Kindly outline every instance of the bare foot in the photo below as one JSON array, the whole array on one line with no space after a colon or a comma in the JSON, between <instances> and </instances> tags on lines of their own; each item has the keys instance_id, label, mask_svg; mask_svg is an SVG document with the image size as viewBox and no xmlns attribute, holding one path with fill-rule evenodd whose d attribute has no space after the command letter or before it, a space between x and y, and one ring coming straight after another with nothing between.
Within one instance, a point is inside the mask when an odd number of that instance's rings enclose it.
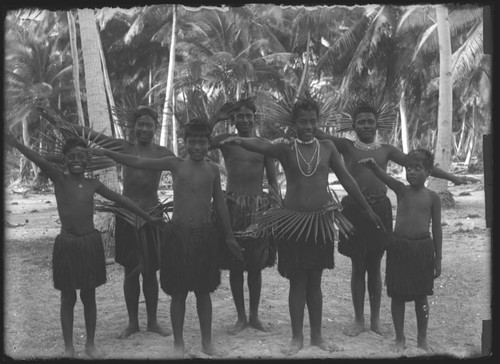
<instances>
[{"instance_id":1,"label":"bare foot","mask_svg":"<svg viewBox=\"0 0 500 364\"><path fill-rule=\"evenodd\" d=\"M249 321L249 326L250 326L260 331L267 332L268 332L268 329L264 327L264 326L257 316L256 317L250 316Z\"/></svg>"},{"instance_id":2,"label":"bare foot","mask_svg":"<svg viewBox=\"0 0 500 364\"><path fill-rule=\"evenodd\" d=\"M349 328L345 330L345 334L352 337L357 336L362 332L364 331L364 322L361 322L355 321L353 325Z\"/></svg>"},{"instance_id":3,"label":"bare foot","mask_svg":"<svg viewBox=\"0 0 500 364\"><path fill-rule=\"evenodd\" d=\"M287 356L289 356L297 354L303 347L303 341L298 339L292 339L292 340L288 348L284 349L281 350L281 353Z\"/></svg>"},{"instance_id":4,"label":"bare foot","mask_svg":"<svg viewBox=\"0 0 500 364\"><path fill-rule=\"evenodd\" d=\"M63 357L68 358L74 358L75 356L75 350L73 346L68 346L70 347L66 347L64 352Z\"/></svg>"},{"instance_id":5,"label":"bare foot","mask_svg":"<svg viewBox=\"0 0 500 364\"><path fill-rule=\"evenodd\" d=\"M322 337L316 338L312 338L311 336L311 343L310 341L311 346L316 346L325 351L330 352L340 351L340 349L336 344L330 343L330 344L325 341Z\"/></svg>"},{"instance_id":6,"label":"bare foot","mask_svg":"<svg viewBox=\"0 0 500 364\"><path fill-rule=\"evenodd\" d=\"M395 340L395 342L394 343L390 345L390 349L392 352L401 353L404 351L405 347L405 338L404 338L400 340Z\"/></svg>"},{"instance_id":7,"label":"bare foot","mask_svg":"<svg viewBox=\"0 0 500 364\"><path fill-rule=\"evenodd\" d=\"M118 335L118 339L121 339L126 338L135 333L140 331L139 327L134 325L132 326L130 325Z\"/></svg>"},{"instance_id":8,"label":"bare foot","mask_svg":"<svg viewBox=\"0 0 500 364\"><path fill-rule=\"evenodd\" d=\"M172 335L172 331L171 330L167 328L163 328L156 322L153 324L148 324L147 329L147 331L159 334L162 336L167 336Z\"/></svg>"},{"instance_id":9,"label":"bare foot","mask_svg":"<svg viewBox=\"0 0 500 364\"><path fill-rule=\"evenodd\" d=\"M432 353L433 351L433 350L429 345L427 341L427 339L421 339L417 338L417 347L418 347L424 350L429 353Z\"/></svg>"},{"instance_id":10,"label":"bare foot","mask_svg":"<svg viewBox=\"0 0 500 364\"><path fill-rule=\"evenodd\" d=\"M184 343L180 344L175 344L174 342L174 348L173 353L169 358L171 357L173 359L183 359L185 355L185 352Z\"/></svg>"},{"instance_id":11,"label":"bare foot","mask_svg":"<svg viewBox=\"0 0 500 364\"><path fill-rule=\"evenodd\" d=\"M215 356L219 355L219 352L216 350L214 345L210 342L211 343L202 343L202 352L210 356Z\"/></svg>"},{"instance_id":12,"label":"bare foot","mask_svg":"<svg viewBox=\"0 0 500 364\"><path fill-rule=\"evenodd\" d=\"M384 331L381 325L379 320L372 320L371 322L370 329L377 334L383 337Z\"/></svg>"},{"instance_id":13,"label":"bare foot","mask_svg":"<svg viewBox=\"0 0 500 364\"><path fill-rule=\"evenodd\" d=\"M227 330L228 334L229 334L233 335L238 333L245 329L247 327L248 323L246 320L247 319L243 320L238 319L234 326L233 326Z\"/></svg>"},{"instance_id":14,"label":"bare foot","mask_svg":"<svg viewBox=\"0 0 500 364\"><path fill-rule=\"evenodd\" d=\"M91 358L96 358L100 357L100 354L93 343L91 344L87 343L85 346L85 353Z\"/></svg>"}]
</instances>

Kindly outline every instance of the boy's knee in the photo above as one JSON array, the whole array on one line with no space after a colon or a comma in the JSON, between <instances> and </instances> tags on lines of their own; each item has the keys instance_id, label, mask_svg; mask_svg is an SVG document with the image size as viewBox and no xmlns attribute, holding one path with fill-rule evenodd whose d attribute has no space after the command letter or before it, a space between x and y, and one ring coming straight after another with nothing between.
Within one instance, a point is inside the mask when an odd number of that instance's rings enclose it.
<instances>
[{"instance_id":1,"label":"boy's knee","mask_svg":"<svg viewBox=\"0 0 500 364\"><path fill-rule=\"evenodd\" d=\"M65 305L70 305L74 306L76 303L76 291L61 291L61 303Z\"/></svg>"}]
</instances>

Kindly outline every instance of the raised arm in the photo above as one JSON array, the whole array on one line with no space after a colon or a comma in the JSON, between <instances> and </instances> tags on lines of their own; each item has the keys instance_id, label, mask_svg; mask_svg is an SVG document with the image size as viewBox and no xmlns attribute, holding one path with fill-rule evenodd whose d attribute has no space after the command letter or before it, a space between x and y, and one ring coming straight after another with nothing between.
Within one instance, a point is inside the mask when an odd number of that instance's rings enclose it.
<instances>
[{"instance_id":1,"label":"raised arm","mask_svg":"<svg viewBox=\"0 0 500 364\"><path fill-rule=\"evenodd\" d=\"M381 169L373 158L366 158L361 160L357 162L370 169L371 169L375 176L381 180L385 184L398 195L399 195L403 188L404 188L404 184L394 178L390 176L382 169Z\"/></svg>"},{"instance_id":2,"label":"raised arm","mask_svg":"<svg viewBox=\"0 0 500 364\"><path fill-rule=\"evenodd\" d=\"M432 218L432 234L435 251L435 265L434 278L440 277L441 273L442 247L442 237L441 214L441 202L440 198L436 193L432 193L432 206L431 210Z\"/></svg>"},{"instance_id":3,"label":"raised arm","mask_svg":"<svg viewBox=\"0 0 500 364\"><path fill-rule=\"evenodd\" d=\"M457 176L453 174L446 172L438 167L433 167L431 172L431 176L438 178L447 180L457 185L461 185L463 184L479 182L480 181L472 177L464 176ZM407 154L404 153L400 150L393 146L389 146L390 150L388 156L390 160L404 167L406 163L406 158Z\"/></svg>"},{"instance_id":4,"label":"raised arm","mask_svg":"<svg viewBox=\"0 0 500 364\"><path fill-rule=\"evenodd\" d=\"M55 167L46 159L43 156L21 143L13 136L9 133L5 133L5 142L18 150L31 161L35 163L38 167L48 175L51 180L53 180L62 174L56 167Z\"/></svg>"},{"instance_id":5,"label":"raised arm","mask_svg":"<svg viewBox=\"0 0 500 364\"><path fill-rule=\"evenodd\" d=\"M150 215L135 204L132 200L127 197L117 193L111 190L102 184L103 183L98 182L99 186L97 187L96 192L105 198L116 203L139 216L145 220L150 223L156 221Z\"/></svg>"},{"instance_id":6,"label":"raised arm","mask_svg":"<svg viewBox=\"0 0 500 364\"><path fill-rule=\"evenodd\" d=\"M139 169L162 170L167 170L172 171L175 167L180 159L180 158L174 156L170 156L161 158L144 158L111 151L107 149L101 148L93 148L93 153L97 155L103 155L108 157L119 163L130 167Z\"/></svg>"},{"instance_id":7,"label":"raised arm","mask_svg":"<svg viewBox=\"0 0 500 364\"><path fill-rule=\"evenodd\" d=\"M222 145L227 144L234 145L238 145L248 150L259 153L264 154L267 156L277 159L281 161L285 158L285 153L282 144L273 144L266 140L254 137L250 138L236 136L232 136L227 138L221 142Z\"/></svg>"},{"instance_id":8,"label":"raised arm","mask_svg":"<svg viewBox=\"0 0 500 364\"><path fill-rule=\"evenodd\" d=\"M372 209L363 196L361 192L357 183L351 175L347 170L344 164L341 159L340 154L333 143L331 144L330 167L336 175L339 181L349 195L356 200L359 205L364 209L370 218L377 228L385 231L385 227L380 218Z\"/></svg>"}]
</instances>

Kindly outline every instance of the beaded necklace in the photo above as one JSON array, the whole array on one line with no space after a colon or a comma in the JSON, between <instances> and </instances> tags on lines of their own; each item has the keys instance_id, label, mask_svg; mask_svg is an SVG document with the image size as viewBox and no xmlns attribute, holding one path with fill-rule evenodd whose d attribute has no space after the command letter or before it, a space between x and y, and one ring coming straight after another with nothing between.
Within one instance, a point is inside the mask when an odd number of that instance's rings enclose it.
<instances>
[{"instance_id":1,"label":"beaded necklace","mask_svg":"<svg viewBox=\"0 0 500 364\"><path fill-rule=\"evenodd\" d=\"M311 144L316 141L316 147L311 158L309 162L307 162L302 154L299 149L298 144L298 139L294 139L294 145L296 152L297 163L300 171L305 177L309 177L315 174L321 159L320 154L320 142L315 138L309 142L302 144ZM305 163L306 167L306 172L304 172L301 166L300 159ZM313 161L316 156L316 164L313 170L312 166Z\"/></svg>"},{"instance_id":2,"label":"beaded necklace","mask_svg":"<svg viewBox=\"0 0 500 364\"><path fill-rule=\"evenodd\" d=\"M364 143L360 141L358 135L356 134L354 139L353 142L355 148L359 150L368 151L379 149L381 147L381 143L380 143L378 138L378 134L376 135L375 140L371 143Z\"/></svg>"}]
</instances>

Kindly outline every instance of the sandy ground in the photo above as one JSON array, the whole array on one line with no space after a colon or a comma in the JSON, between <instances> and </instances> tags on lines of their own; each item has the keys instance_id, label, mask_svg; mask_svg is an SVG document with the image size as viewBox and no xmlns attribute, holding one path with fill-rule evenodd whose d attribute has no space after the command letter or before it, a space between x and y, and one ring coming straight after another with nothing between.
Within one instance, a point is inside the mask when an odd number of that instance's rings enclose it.
<instances>
[{"instance_id":1,"label":"sandy ground","mask_svg":"<svg viewBox=\"0 0 500 364\"><path fill-rule=\"evenodd\" d=\"M60 229L54 196L50 193L32 194L7 188L5 192L4 279L4 356L16 359L58 358L64 349L59 317L60 295L52 286L51 258L53 241ZM491 319L491 249L490 230L485 227L484 193L481 184L463 186L449 186L457 205L454 209L443 211L443 249L442 276L435 281L434 295L429 297L430 311L428 338L434 352L430 357L474 358L481 355L482 320ZM270 331L262 332L249 328L235 335L226 334L226 329L236 321L236 314L229 286L229 273L222 271L222 284L212 296L213 306L213 339L222 356L217 358L250 359L284 359L280 351L290 343L291 331L288 309L288 281L280 276L275 267L264 270L260 317ZM344 331L354 319L350 289L351 260L335 252L335 269L323 271L323 335L329 341L337 344L342 350L331 354L309 345L309 323L306 309L304 324L305 348L292 357L298 359L323 358L396 358L388 349L394 338L389 299L384 288L382 300L381 320L386 333L383 337L367 330L356 337L345 336ZM123 272L121 265L107 265L108 282L97 289L98 321L96 331L96 344L105 359L166 359L172 353L173 336L164 337L145 331L146 321L145 303L142 294L139 308L141 331L126 339L116 339L128 322L122 288ZM200 334L194 295L190 294L187 299L184 333L188 358L208 358L201 351ZM411 358L428 355L416 346L416 323L413 303L407 303L405 322L407 347L402 356ZM75 308L74 339L78 357L84 358L85 331L82 303L78 300ZM160 324L170 328L170 297L160 290L158 314ZM369 302L365 300L365 320L369 323ZM389 195L395 207L395 197L390 191ZM381 273L385 276L385 256ZM248 303L248 291L245 286L245 295Z\"/></svg>"}]
</instances>

